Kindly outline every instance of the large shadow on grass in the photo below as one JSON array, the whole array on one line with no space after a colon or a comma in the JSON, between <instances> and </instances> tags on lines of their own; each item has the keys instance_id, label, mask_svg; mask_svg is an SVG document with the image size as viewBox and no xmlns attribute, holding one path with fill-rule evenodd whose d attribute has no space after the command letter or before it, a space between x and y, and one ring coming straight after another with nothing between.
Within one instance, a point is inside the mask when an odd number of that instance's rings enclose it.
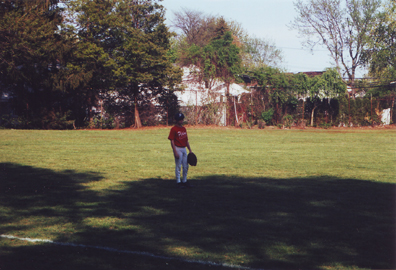
<instances>
[{"instance_id":1,"label":"large shadow on grass","mask_svg":"<svg viewBox=\"0 0 396 270\"><path fill-rule=\"evenodd\" d=\"M83 212L82 204L94 201L97 196L95 192L87 190L84 184L99 181L103 178L98 174L93 172L89 173L79 173L71 170L56 172L52 170L9 163L0 163L0 200L1 206L0 227L3 233L16 230L27 231L41 227L55 226L63 223L73 222L80 223L87 216ZM43 233L43 230L36 234Z\"/></svg>"},{"instance_id":2,"label":"large shadow on grass","mask_svg":"<svg viewBox=\"0 0 396 270\"><path fill-rule=\"evenodd\" d=\"M70 171L60 173L38 168L26 167L13 164L0 164L1 172L1 233L19 231L25 238L36 229L42 233L43 228L58 228L59 232L52 232L55 241L72 242L88 245L106 246L122 250L142 251L167 256L177 256L188 259L224 262L264 269L321 269L325 266L332 267L353 267L383 269L395 269L395 197L396 185L376 182L328 177L319 177L284 179L247 178L224 176L211 176L191 180L195 187L189 189L177 189L174 182L158 179L147 179L139 181L125 181L121 188L98 193L85 187L84 183L102 180L101 176L93 173L79 174ZM116 259L109 253L79 250L80 255L72 256L76 249L68 248L69 253L62 251L61 257L69 268L84 265L84 269L91 269L81 262L82 257L91 262L92 269L130 269L135 267L149 269L172 269L171 265L163 262L148 263L137 256L129 256ZM0 254L0 259L8 270L18 258L37 252L37 247L23 247L7 244L5 251ZM174 269L204 269L203 265L173 265ZM48 269L57 264L57 260L53 258ZM41 245L41 249L54 250L48 246ZM25 219L34 219L29 224ZM72 225L71 229L63 228Z\"/></svg>"}]
</instances>

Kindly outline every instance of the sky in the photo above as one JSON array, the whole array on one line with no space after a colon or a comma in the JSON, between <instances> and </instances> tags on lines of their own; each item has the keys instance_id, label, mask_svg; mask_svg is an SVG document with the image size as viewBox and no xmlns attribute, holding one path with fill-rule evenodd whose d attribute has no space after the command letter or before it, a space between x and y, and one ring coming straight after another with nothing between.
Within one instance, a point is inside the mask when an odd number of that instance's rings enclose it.
<instances>
[{"instance_id":1,"label":"sky","mask_svg":"<svg viewBox=\"0 0 396 270\"><path fill-rule=\"evenodd\" d=\"M206 15L222 16L227 20L238 21L250 36L264 39L269 41L282 51L283 59L283 64L280 66L287 71L295 73L309 71L322 71L329 67L333 67L334 65L328 51L323 47L316 47L313 53L302 47L302 39L298 37L298 31L289 29L288 27L297 15L293 4L293 0L164 0L160 3L166 8L166 24L170 26L175 12L180 11L184 8L195 11L199 11Z\"/></svg>"}]
</instances>

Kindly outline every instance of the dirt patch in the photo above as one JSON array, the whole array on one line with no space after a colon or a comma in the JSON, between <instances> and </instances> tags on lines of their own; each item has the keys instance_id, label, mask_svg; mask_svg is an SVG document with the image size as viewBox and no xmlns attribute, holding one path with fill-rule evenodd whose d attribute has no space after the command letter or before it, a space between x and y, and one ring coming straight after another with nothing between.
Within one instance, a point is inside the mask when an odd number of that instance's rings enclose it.
<instances>
[{"instance_id":1,"label":"dirt patch","mask_svg":"<svg viewBox=\"0 0 396 270\"><path fill-rule=\"evenodd\" d=\"M349 131L358 130L396 130L396 126L394 123L393 125L379 126L350 127L332 127L327 130ZM229 126L205 125L184 125L188 129L221 129L225 130L242 129L239 127ZM169 129L173 126L159 125L157 126L145 126L138 129L134 128L130 128L118 129L121 130L150 130L165 129ZM292 127L291 130L324 130L323 128L311 127ZM264 130L275 130L280 129L276 126L266 126ZM252 129L259 129L255 125ZM243 128L246 129L248 128Z\"/></svg>"}]
</instances>

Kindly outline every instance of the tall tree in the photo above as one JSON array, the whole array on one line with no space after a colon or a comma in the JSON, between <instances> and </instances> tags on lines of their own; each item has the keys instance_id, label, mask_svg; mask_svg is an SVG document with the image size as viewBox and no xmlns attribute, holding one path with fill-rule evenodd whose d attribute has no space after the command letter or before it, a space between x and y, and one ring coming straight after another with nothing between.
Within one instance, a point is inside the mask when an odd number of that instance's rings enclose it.
<instances>
[{"instance_id":1,"label":"tall tree","mask_svg":"<svg viewBox=\"0 0 396 270\"><path fill-rule=\"evenodd\" d=\"M379 16L379 22L377 28L373 32L372 37L370 40L370 47L367 51L367 56L366 60L370 67L370 72L374 74L376 73L380 73L388 68L396 69L396 2L392 0L388 0L384 6L384 10Z\"/></svg>"},{"instance_id":2,"label":"tall tree","mask_svg":"<svg viewBox=\"0 0 396 270\"><path fill-rule=\"evenodd\" d=\"M114 13L113 5L110 1L102 0L72 0L68 2L68 24L64 27L68 34L75 42L75 49L73 55L69 60L66 67L69 74L66 84L73 92L73 97L76 108L82 108L83 112L87 112L89 121L93 121L93 114L92 109L96 104L100 91L106 91L114 85L114 81L112 77L112 72L116 67L116 63L112 57L112 54L119 45L119 40L117 37L119 24ZM78 124L85 124L81 118L85 118L85 115L79 115Z\"/></svg>"},{"instance_id":3,"label":"tall tree","mask_svg":"<svg viewBox=\"0 0 396 270\"><path fill-rule=\"evenodd\" d=\"M379 15L379 22L376 29L374 31L370 40L370 46L365 55L365 59L366 63L369 67L371 77L377 78L373 81L374 87L367 91L373 96L378 96L386 99L390 101L391 113L391 119L393 119L396 94L396 90L394 82L396 79L396 2L393 0L386 0L384 6L384 10Z\"/></svg>"},{"instance_id":4,"label":"tall tree","mask_svg":"<svg viewBox=\"0 0 396 270\"><path fill-rule=\"evenodd\" d=\"M241 51L242 64L245 69L251 71L257 68L268 66L275 67L279 67L283 60L282 51L276 47L275 43L267 39L250 36L248 32L243 28L241 24L235 21L228 21L227 23L230 30L233 36L236 41L236 44L240 47Z\"/></svg>"},{"instance_id":5,"label":"tall tree","mask_svg":"<svg viewBox=\"0 0 396 270\"><path fill-rule=\"evenodd\" d=\"M277 67L282 63L282 52L280 49L276 48L275 44L267 40L260 38L252 37L248 37L241 43L243 44L242 53L243 64L247 69L251 70L255 68L264 67L266 66Z\"/></svg>"},{"instance_id":6,"label":"tall tree","mask_svg":"<svg viewBox=\"0 0 396 270\"><path fill-rule=\"evenodd\" d=\"M180 35L186 42L190 47L193 44L200 46L204 46L208 44L214 36L214 33L217 19L214 17L205 15L201 12L183 8L182 10L174 13L174 18L172 22L172 26L183 34Z\"/></svg>"},{"instance_id":7,"label":"tall tree","mask_svg":"<svg viewBox=\"0 0 396 270\"><path fill-rule=\"evenodd\" d=\"M50 113L55 114L55 106L59 107L62 93L55 90L62 90L62 83L60 66L66 57L68 43L60 34L58 28L62 21L62 11L58 5L58 0L44 1L37 0L27 1L0 1L0 81L13 97L15 113L27 120L31 125L26 127L44 127L44 121ZM58 112L62 110L56 108Z\"/></svg>"},{"instance_id":8,"label":"tall tree","mask_svg":"<svg viewBox=\"0 0 396 270\"><path fill-rule=\"evenodd\" d=\"M189 64L186 60L186 52L190 46L195 45L201 47L208 45L214 38L223 36L226 31L230 31L234 39L234 43L239 47L243 66L250 70L262 66L278 66L282 60L281 50L276 48L276 45L267 40L260 38L252 37L243 29L241 24L235 21L226 21L221 17L208 16L201 12L183 8L181 11L173 13L175 17L171 24L179 33L176 44L179 55L178 62L184 65Z\"/></svg>"},{"instance_id":9,"label":"tall tree","mask_svg":"<svg viewBox=\"0 0 396 270\"><path fill-rule=\"evenodd\" d=\"M292 28L297 29L301 36L305 38L304 44L313 49L317 44L325 46L329 52L335 63L339 73L342 77L346 74L349 83L353 90L353 96L355 92L354 84L355 86L356 69L362 65L362 56L367 46L370 35L375 27L377 18L376 15L380 6L381 0L297 0L294 4L298 14L292 23Z\"/></svg>"},{"instance_id":10,"label":"tall tree","mask_svg":"<svg viewBox=\"0 0 396 270\"><path fill-rule=\"evenodd\" d=\"M241 65L240 50L234 43L233 45L234 40L232 36L231 32L227 31L223 35L219 35L217 39L213 40L211 44L208 48L212 47L216 53L212 59L212 64L216 69L216 77L220 79L226 83L227 89L227 94L229 94L229 90L230 84L236 80L236 76L239 74ZM222 24L218 33L221 34L223 33Z\"/></svg>"},{"instance_id":11,"label":"tall tree","mask_svg":"<svg viewBox=\"0 0 396 270\"><path fill-rule=\"evenodd\" d=\"M226 24L220 23L218 26L216 33L218 33L209 44L203 47L200 47L194 44L188 48L187 58L189 63L197 67L195 75L197 81L201 82L205 82L206 87L210 89L213 84L217 79L225 83L227 100L229 101L230 86L236 79L241 70L240 48L234 43L234 39L230 31L226 31L224 32Z\"/></svg>"},{"instance_id":12,"label":"tall tree","mask_svg":"<svg viewBox=\"0 0 396 270\"><path fill-rule=\"evenodd\" d=\"M197 74L200 80L206 82L207 85L210 85L210 82L216 79L219 79L225 82L228 91L231 83L235 81L237 73L238 75L241 67L240 48L235 43L231 32L226 30L226 24L220 20L216 33L217 33L209 44L203 47L198 46L194 44L188 48L187 57L185 57L189 60L184 63L192 64L198 67L199 71Z\"/></svg>"},{"instance_id":13,"label":"tall tree","mask_svg":"<svg viewBox=\"0 0 396 270\"><path fill-rule=\"evenodd\" d=\"M115 1L97 0L73 0L73 11L77 14L78 30L78 43L81 47L79 61L73 65L76 77L85 75L88 81L80 86L86 91L88 100L94 98L98 93L112 89L117 90L120 95L128 96L133 107L133 112L135 119L134 124L137 129L142 126L138 107L153 101L162 93L167 93L165 87L172 88L180 76L178 69L173 67L168 56L170 33L164 24L164 8L158 3L162 0L119 0Z\"/></svg>"},{"instance_id":14,"label":"tall tree","mask_svg":"<svg viewBox=\"0 0 396 270\"><path fill-rule=\"evenodd\" d=\"M142 127L138 110L139 104L154 98L158 99L159 95L168 93L166 88L173 88L177 82L180 82L181 72L178 68L173 66L167 54L170 47L170 39L171 35L164 23L164 7L158 4L159 1L143 0L123 0L117 10L121 16L124 33L129 33L122 36L122 44L117 53L117 57L123 64L119 66L116 72L118 83L122 82L125 86L122 92L131 97L134 103L135 127Z\"/></svg>"}]
</instances>

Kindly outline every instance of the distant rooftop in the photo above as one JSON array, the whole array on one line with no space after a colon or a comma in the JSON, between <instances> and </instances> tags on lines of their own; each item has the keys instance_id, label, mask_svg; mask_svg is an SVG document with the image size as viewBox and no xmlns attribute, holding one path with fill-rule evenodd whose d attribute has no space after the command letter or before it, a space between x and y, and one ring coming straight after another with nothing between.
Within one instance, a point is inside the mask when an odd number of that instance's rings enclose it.
<instances>
[{"instance_id":1,"label":"distant rooftop","mask_svg":"<svg viewBox=\"0 0 396 270\"><path fill-rule=\"evenodd\" d=\"M324 72L325 71L311 71L307 72L299 72L305 74L310 77L313 77L322 75Z\"/></svg>"}]
</instances>

